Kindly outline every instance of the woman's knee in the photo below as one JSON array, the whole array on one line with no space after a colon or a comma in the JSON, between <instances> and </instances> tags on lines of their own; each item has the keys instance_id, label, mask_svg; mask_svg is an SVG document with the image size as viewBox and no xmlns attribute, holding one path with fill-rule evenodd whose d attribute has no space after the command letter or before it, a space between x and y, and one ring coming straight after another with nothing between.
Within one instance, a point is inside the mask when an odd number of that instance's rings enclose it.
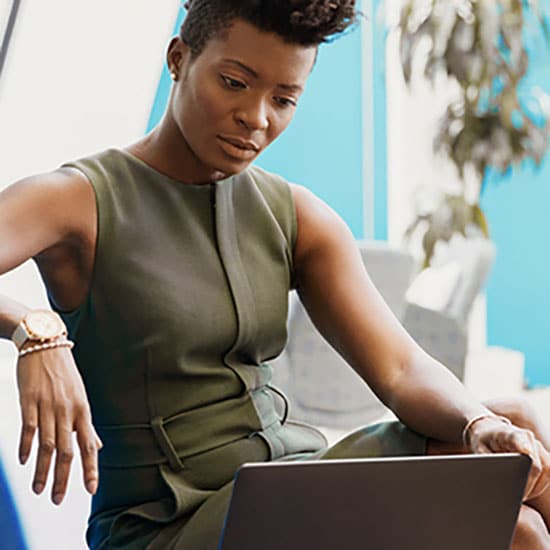
<instances>
[{"instance_id":1,"label":"woman's knee","mask_svg":"<svg viewBox=\"0 0 550 550\"><path fill-rule=\"evenodd\" d=\"M541 515L534 509L524 504L520 510L512 545L510 550L550 550L550 537L544 521Z\"/></svg>"}]
</instances>

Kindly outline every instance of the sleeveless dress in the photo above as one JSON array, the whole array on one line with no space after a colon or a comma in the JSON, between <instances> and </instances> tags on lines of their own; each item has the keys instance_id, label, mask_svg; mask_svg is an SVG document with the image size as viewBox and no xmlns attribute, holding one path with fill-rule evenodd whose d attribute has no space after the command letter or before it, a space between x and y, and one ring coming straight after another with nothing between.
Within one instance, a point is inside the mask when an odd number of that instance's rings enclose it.
<instances>
[{"instance_id":1,"label":"sleeveless dress","mask_svg":"<svg viewBox=\"0 0 550 550\"><path fill-rule=\"evenodd\" d=\"M399 423L378 425L358 432L328 451L323 435L311 426L291 421L278 413L285 398L270 385L271 371L268 361L278 355L285 345L288 295L293 283L292 253L297 233L295 210L289 186L283 179L253 166L236 176L205 185L188 185L169 178L124 150L111 149L66 165L80 170L89 179L96 197L98 233L91 286L86 301L74 312L60 312L75 343L74 356L85 384L95 426L105 446L99 453L99 489L93 500L86 538L91 549L217 549L235 473L244 462L425 453L425 439Z\"/></svg>"}]
</instances>

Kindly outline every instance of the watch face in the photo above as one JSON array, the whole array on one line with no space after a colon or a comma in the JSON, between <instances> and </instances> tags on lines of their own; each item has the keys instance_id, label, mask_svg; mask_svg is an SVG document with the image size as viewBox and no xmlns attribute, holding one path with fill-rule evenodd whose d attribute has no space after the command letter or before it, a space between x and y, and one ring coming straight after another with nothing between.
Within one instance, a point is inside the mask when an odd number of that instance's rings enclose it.
<instances>
[{"instance_id":1,"label":"watch face","mask_svg":"<svg viewBox=\"0 0 550 550\"><path fill-rule=\"evenodd\" d=\"M25 322L29 332L33 337L41 339L50 339L61 335L64 330L64 326L61 320L55 313L46 311L33 311L26 317Z\"/></svg>"}]
</instances>

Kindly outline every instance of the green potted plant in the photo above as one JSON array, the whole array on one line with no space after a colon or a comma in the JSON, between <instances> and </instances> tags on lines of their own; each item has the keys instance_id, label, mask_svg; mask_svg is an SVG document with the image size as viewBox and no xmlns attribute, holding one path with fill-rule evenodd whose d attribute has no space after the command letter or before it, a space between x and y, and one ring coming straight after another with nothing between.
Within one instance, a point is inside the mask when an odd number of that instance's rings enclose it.
<instances>
[{"instance_id":1,"label":"green potted plant","mask_svg":"<svg viewBox=\"0 0 550 550\"><path fill-rule=\"evenodd\" d=\"M489 167L505 175L528 158L540 165L548 146L550 125L540 106L532 96L528 100L520 92L520 84L529 69L528 42L533 33L543 33L547 46L550 39L548 25L536 0L405 0L398 26L400 33L400 56L405 81L410 85L416 65L416 55L423 53L422 68L424 77L433 83L443 75L455 86L456 94L447 107L435 139L434 150L447 155L457 169L461 183L459 192L436 191L436 205L418 213L404 236L410 241L415 234L421 233L425 268L429 265L437 242L450 240L454 234L489 236L488 224L479 202Z\"/></svg>"}]
</instances>

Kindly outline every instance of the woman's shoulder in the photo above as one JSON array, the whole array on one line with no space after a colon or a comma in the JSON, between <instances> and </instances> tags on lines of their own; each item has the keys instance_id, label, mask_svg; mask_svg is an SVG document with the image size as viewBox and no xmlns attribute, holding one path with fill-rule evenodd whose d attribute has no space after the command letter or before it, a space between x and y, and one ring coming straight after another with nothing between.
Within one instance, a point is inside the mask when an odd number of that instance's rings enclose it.
<instances>
[{"instance_id":1,"label":"woman's shoulder","mask_svg":"<svg viewBox=\"0 0 550 550\"><path fill-rule=\"evenodd\" d=\"M320 216L324 218L331 217L334 213L327 204L310 190L303 185L291 182L280 175L266 170L256 165L251 165L246 171L260 188L264 194L275 195L285 198L292 203L293 208L297 211L303 211L304 214L308 214L316 218Z\"/></svg>"},{"instance_id":2,"label":"woman's shoulder","mask_svg":"<svg viewBox=\"0 0 550 550\"><path fill-rule=\"evenodd\" d=\"M270 196L279 196L288 198L289 200L291 192L290 190L292 185L285 178L278 174L266 170L256 165L251 165L243 172L250 177L262 194Z\"/></svg>"},{"instance_id":3,"label":"woman's shoulder","mask_svg":"<svg viewBox=\"0 0 550 550\"><path fill-rule=\"evenodd\" d=\"M86 238L95 224L94 208L95 204L93 193L84 176L75 170L66 168L60 168L53 171L29 176L15 182L0 193L0 232L10 246L1 247L0 262L0 271L6 271L28 259L69 240Z\"/></svg>"},{"instance_id":4,"label":"woman's shoulder","mask_svg":"<svg viewBox=\"0 0 550 550\"><path fill-rule=\"evenodd\" d=\"M31 175L23 178L8 186L1 194L0 209L7 215L10 206L16 207L13 216L31 215L33 211L40 214L40 218L70 224L71 220L75 223L82 219L82 210L94 205L94 198L89 182L83 173L71 167L63 166L47 172Z\"/></svg>"},{"instance_id":5,"label":"woman's shoulder","mask_svg":"<svg viewBox=\"0 0 550 550\"><path fill-rule=\"evenodd\" d=\"M128 155L123 152L123 150L114 148L108 148L88 155L65 161L61 166L59 170L71 170L69 171L80 173L82 178L94 184L95 174L106 176L112 172L117 172L117 167L128 164Z\"/></svg>"},{"instance_id":6,"label":"woman's shoulder","mask_svg":"<svg viewBox=\"0 0 550 550\"><path fill-rule=\"evenodd\" d=\"M294 202L291 189L292 185L286 179L279 175L268 171L255 165L251 165L247 169L244 174L262 196L272 213L278 221L280 226L284 226L290 234L289 237L293 241L295 237L296 227L296 215Z\"/></svg>"},{"instance_id":7,"label":"woman's shoulder","mask_svg":"<svg viewBox=\"0 0 550 550\"><path fill-rule=\"evenodd\" d=\"M323 200L305 186L296 184L290 184L290 189L295 207L297 231L296 244L294 248L294 260L297 271L310 259L320 254L332 253L348 246L354 240L347 225L337 212Z\"/></svg>"}]
</instances>

